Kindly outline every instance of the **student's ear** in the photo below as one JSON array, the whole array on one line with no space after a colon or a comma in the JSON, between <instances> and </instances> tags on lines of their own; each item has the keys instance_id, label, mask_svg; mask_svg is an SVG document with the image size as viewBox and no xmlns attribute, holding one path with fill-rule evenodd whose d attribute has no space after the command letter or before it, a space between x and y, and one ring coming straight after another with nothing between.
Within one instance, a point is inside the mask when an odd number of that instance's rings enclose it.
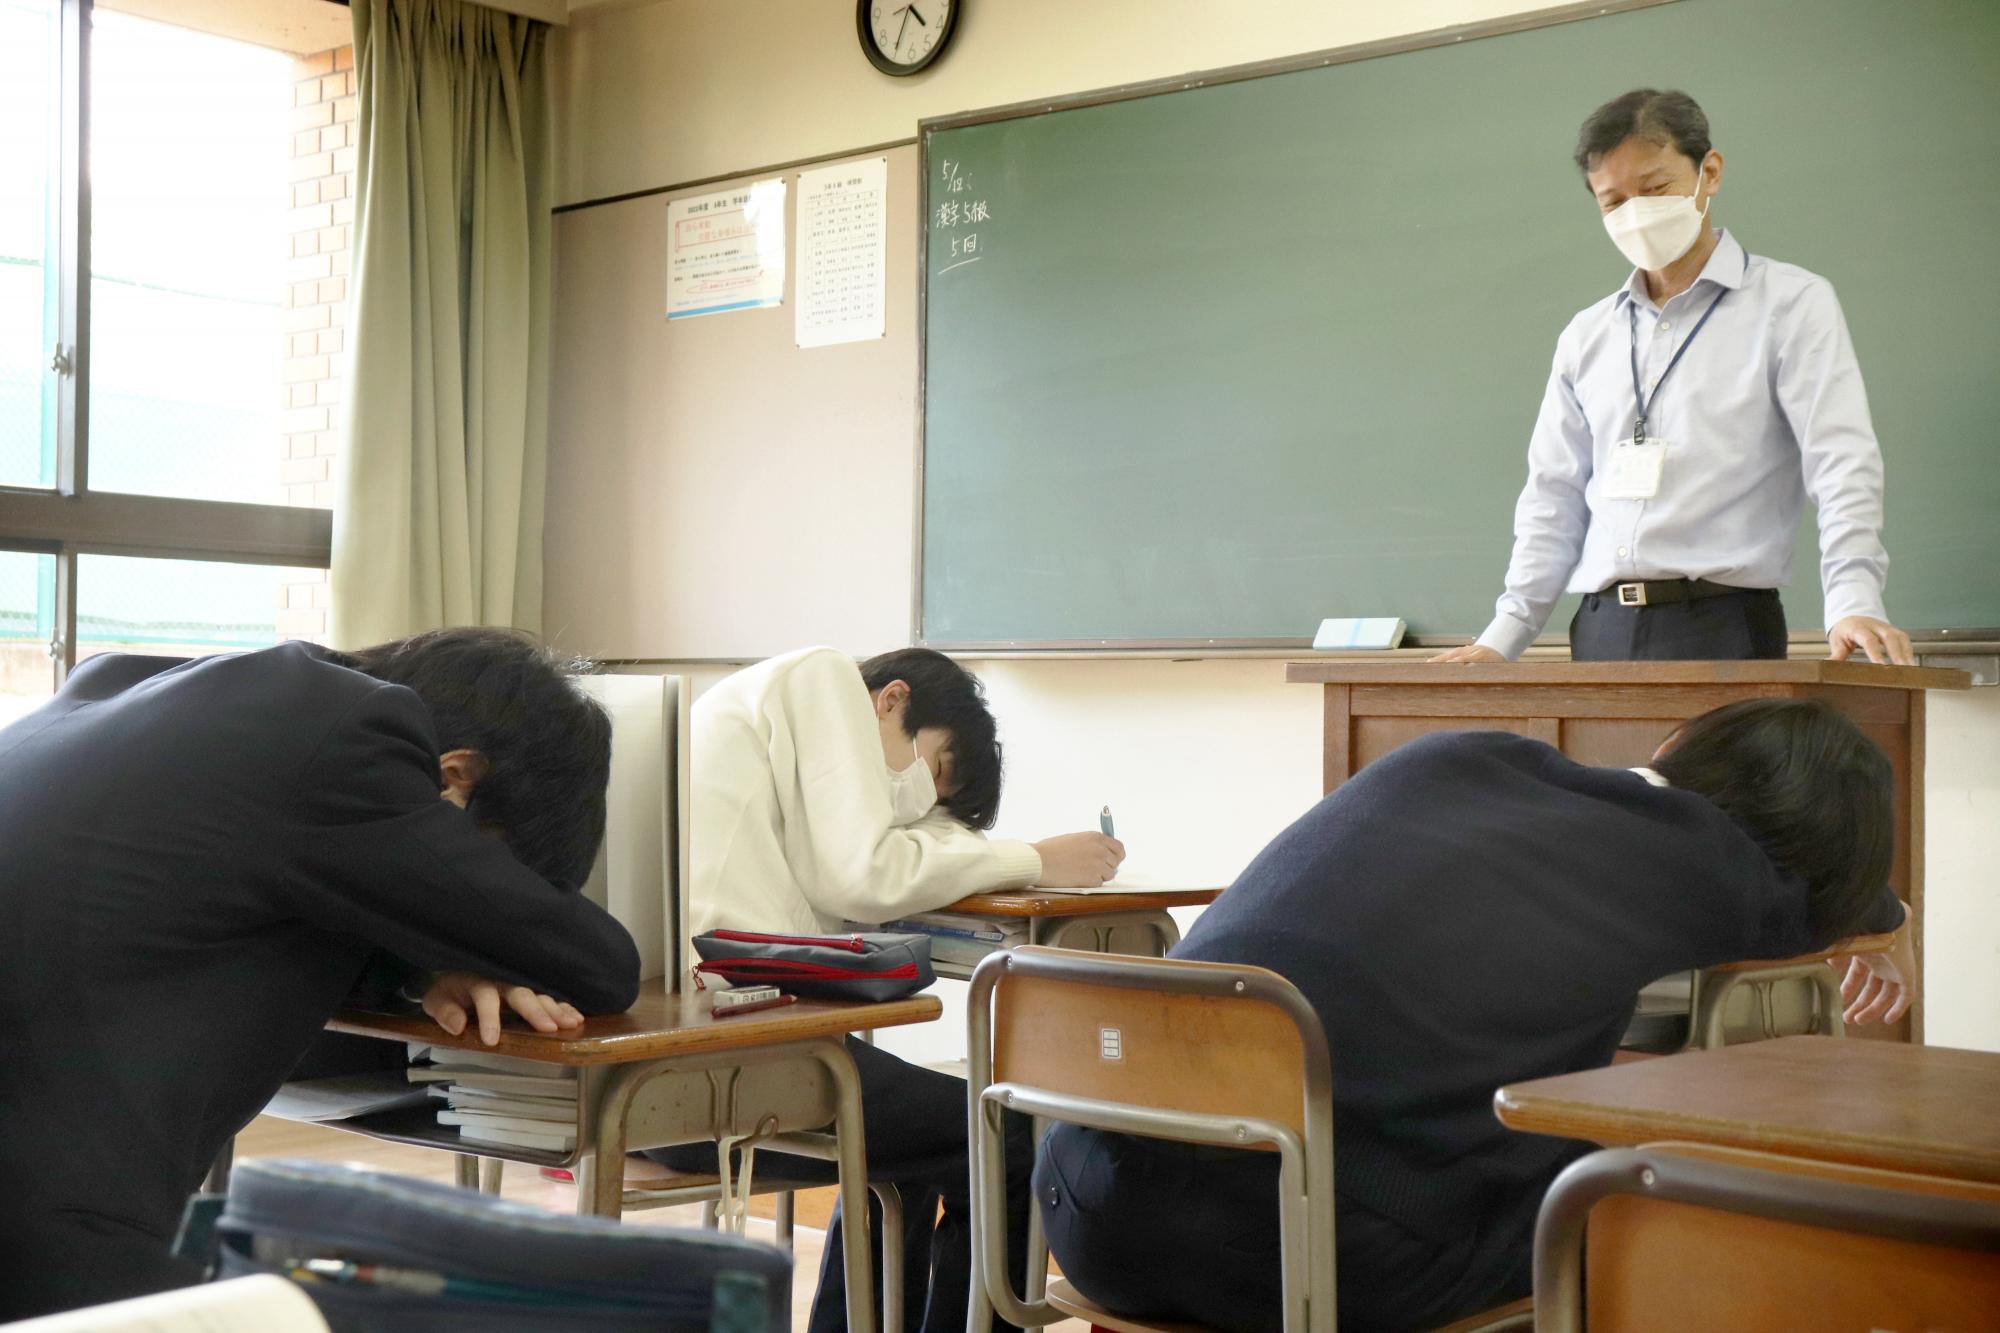
<instances>
[{"instance_id":1,"label":"student's ear","mask_svg":"<svg viewBox=\"0 0 2000 1333\"><path fill-rule=\"evenodd\" d=\"M470 797L475 787L489 772L490 764L486 756L475 750L462 748L440 755L439 766L443 782L441 797L463 809L468 807Z\"/></svg>"},{"instance_id":2,"label":"student's ear","mask_svg":"<svg viewBox=\"0 0 2000 1333\"><path fill-rule=\"evenodd\" d=\"M908 703L911 691L907 682L895 680L890 682L877 692L874 701L875 712L878 718L886 718Z\"/></svg>"},{"instance_id":3,"label":"student's ear","mask_svg":"<svg viewBox=\"0 0 2000 1333\"><path fill-rule=\"evenodd\" d=\"M1648 763L1656 763L1675 748L1681 740L1682 728L1676 728L1659 744Z\"/></svg>"}]
</instances>

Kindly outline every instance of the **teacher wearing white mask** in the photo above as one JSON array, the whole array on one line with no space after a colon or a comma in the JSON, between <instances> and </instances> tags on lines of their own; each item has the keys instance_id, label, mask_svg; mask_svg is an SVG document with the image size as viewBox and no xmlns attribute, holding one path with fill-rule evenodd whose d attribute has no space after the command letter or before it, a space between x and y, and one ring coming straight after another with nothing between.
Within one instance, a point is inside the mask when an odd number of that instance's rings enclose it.
<instances>
[{"instance_id":1,"label":"teacher wearing white mask","mask_svg":"<svg viewBox=\"0 0 2000 1333\"><path fill-rule=\"evenodd\" d=\"M1684 92L1641 89L1604 104L1584 122L1575 158L1615 246L1636 268L1624 286L1574 317L1561 336L1529 450L1529 474L1516 508L1514 549L1494 618L1475 643L1433 658L1441 662L1511 661L1539 634L1563 590L1586 594L1570 630L1575 660L1690 660L1784 658L1788 628L1778 591L1790 577L1796 527L1808 495L1817 508L1828 641L1835 660L1859 652L1876 662L1912 663L1909 637L1890 624L1884 607L1883 468L1859 368L1841 309L1828 280L1795 266L1750 254L1713 219L1724 169L1701 108Z\"/></svg>"}]
</instances>

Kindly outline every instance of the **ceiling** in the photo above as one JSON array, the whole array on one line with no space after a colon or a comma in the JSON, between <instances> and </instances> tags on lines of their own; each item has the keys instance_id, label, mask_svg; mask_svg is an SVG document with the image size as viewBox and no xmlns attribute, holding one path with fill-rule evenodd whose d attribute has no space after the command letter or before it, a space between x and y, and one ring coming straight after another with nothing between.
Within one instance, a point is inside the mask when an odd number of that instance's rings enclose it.
<instances>
[{"instance_id":1,"label":"ceiling","mask_svg":"<svg viewBox=\"0 0 2000 1333\"><path fill-rule=\"evenodd\" d=\"M331 0L96 0L96 6L302 55L348 45L353 39L348 6ZM594 7L590 0L474 0L496 8L559 24L567 22L569 10Z\"/></svg>"},{"instance_id":2,"label":"ceiling","mask_svg":"<svg viewBox=\"0 0 2000 1333\"><path fill-rule=\"evenodd\" d=\"M297 54L311 54L352 43L352 29L348 7L326 0L97 0L97 8L113 10Z\"/></svg>"}]
</instances>

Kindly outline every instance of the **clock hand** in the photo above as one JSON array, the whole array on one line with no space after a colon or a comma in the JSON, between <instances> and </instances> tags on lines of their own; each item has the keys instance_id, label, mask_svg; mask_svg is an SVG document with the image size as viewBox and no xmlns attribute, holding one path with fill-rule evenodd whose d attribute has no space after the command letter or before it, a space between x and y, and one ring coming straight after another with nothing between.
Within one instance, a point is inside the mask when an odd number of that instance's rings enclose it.
<instances>
[{"instance_id":1,"label":"clock hand","mask_svg":"<svg viewBox=\"0 0 2000 1333\"><path fill-rule=\"evenodd\" d=\"M922 15L914 9L914 5L905 6L911 16L915 17L922 26L928 27L927 21L923 19Z\"/></svg>"},{"instance_id":2,"label":"clock hand","mask_svg":"<svg viewBox=\"0 0 2000 1333\"><path fill-rule=\"evenodd\" d=\"M903 20L898 30L898 34L894 45L899 52L902 45L903 37L912 10L911 6L907 5L903 7Z\"/></svg>"}]
</instances>

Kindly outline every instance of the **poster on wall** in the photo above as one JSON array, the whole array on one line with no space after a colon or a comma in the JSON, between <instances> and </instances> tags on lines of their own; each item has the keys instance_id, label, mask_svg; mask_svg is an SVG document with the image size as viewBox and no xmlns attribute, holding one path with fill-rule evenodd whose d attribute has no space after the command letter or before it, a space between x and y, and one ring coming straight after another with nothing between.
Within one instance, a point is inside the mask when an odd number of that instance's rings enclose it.
<instances>
[{"instance_id":1,"label":"poster on wall","mask_svg":"<svg viewBox=\"0 0 2000 1333\"><path fill-rule=\"evenodd\" d=\"M668 205L666 316L669 320L781 305L785 274L785 180L776 179L722 192L671 201Z\"/></svg>"},{"instance_id":2,"label":"poster on wall","mask_svg":"<svg viewBox=\"0 0 2000 1333\"><path fill-rule=\"evenodd\" d=\"M872 159L802 172L798 179L796 344L803 349L883 337L886 327L887 158Z\"/></svg>"}]
</instances>

